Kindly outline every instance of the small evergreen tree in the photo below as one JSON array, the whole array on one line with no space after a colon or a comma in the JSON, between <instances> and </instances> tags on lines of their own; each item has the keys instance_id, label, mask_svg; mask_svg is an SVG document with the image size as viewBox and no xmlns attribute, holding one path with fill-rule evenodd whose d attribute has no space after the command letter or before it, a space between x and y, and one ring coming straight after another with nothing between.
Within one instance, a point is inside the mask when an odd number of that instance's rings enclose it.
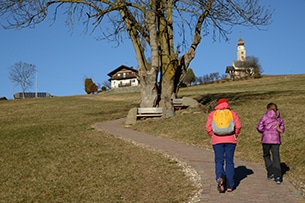
<instances>
[{"instance_id":1,"label":"small evergreen tree","mask_svg":"<svg viewBox=\"0 0 305 203\"><path fill-rule=\"evenodd\" d=\"M196 81L196 77L192 69L193 68L188 68L186 74L185 79L184 77L184 82L190 86L191 86L192 83Z\"/></svg>"},{"instance_id":2,"label":"small evergreen tree","mask_svg":"<svg viewBox=\"0 0 305 203\"><path fill-rule=\"evenodd\" d=\"M85 81L85 92L88 94L92 94L98 91L98 87L93 81L91 78L86 78Z\"/></svg>"},{"instance_id":3,"label":"small evergreen tree","mask_svg":"<svg viewBox=\"0 0 305 203\"><path fill-rule=\"evenodd\" d=\"M102 86L101 89L102 92L107 90L108 89L104 86Z\"/></svg>"}]
</instances>

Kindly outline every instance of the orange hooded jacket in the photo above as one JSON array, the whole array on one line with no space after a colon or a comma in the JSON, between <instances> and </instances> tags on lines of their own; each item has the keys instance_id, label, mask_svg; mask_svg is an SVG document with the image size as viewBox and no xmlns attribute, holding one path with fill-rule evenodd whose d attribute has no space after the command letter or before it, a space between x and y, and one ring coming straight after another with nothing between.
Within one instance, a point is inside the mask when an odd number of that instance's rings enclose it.
<instances>
[{"instance_id":1,"label":"orange hooded jacket","mask_svg":"<svg viewBox=\"0 0 305 203\"><path fill-rule=\"evenodd\" d=\"M206 124L206 130L209 136L211 137L212 141L212 145L223 143L231 143L236 144L237 142L236 140L239 135L241 128L241 124L238 117L237 113L232 110L231 111L232 113L235 126L235 131L233 134L229 135L223 135L221 136L215 135L212 129L212 123L214 112L219 109L230 109L229 104L226 102L225 102L218 104L215 108L215 110L211 112L208 116Z\"/></svg>"}]
</instances>

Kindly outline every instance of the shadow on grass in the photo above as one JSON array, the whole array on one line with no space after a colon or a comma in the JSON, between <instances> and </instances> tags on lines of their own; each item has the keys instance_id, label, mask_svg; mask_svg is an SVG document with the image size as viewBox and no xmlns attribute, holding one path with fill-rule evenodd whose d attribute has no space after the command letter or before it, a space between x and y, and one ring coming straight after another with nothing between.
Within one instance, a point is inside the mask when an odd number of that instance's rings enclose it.
<instances>
[{"instance_id":1,"label":"shadow on grass","mask_svg":"<svg viewBox=\"0 0 305 203\"><path fill-rule=\"evenodd\" d=\"M280 164L281 166L282 177L288 170L289 172L290 168L286 165L287 164L283 162Z\"/></svg>"},{"instance_id":2,"label":"shadow on grass","mask_svg":"<svg viewBox=\"0 0 305 203\"><path fill-rule=\"evenodd\" d=\"M270 97L270 95L274 96L279 95L284 96L282 95L287 95L287 96L296 94L300 94L300 91L296 90L295 91L289 90L281 90L277 91L257 91L259 92L251 91L234 92L226 93L214 93L203 95L196 95L195 99L200 103L204 105L207 105L212 102L216 102L219 99L223 97L228 99L230 103L230 101L246 101L250 99L262 99Z\"/></svg>"},{"instance_id":3,"label":"shadow on grass","mask_svg":"<svg viewBox=\"0 0 305 203\"><path fill-rule=\"evenodd\" d=\"M251 169L248 169L244 166L237 166L239 167L235 168L235 179L234 177L235 183L235 187L237 188L241 181L241 180L245 179L248 175L250 175L254 173Z\"/></svg>"}]
</instances>

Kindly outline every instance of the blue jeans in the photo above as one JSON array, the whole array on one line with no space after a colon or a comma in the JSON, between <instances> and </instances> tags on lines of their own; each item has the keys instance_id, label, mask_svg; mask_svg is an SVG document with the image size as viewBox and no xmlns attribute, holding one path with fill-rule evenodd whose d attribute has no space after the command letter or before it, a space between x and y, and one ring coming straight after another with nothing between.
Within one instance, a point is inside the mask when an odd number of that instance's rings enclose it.
<instances>
[{"instance_id":1,"label":"blue jeans","mask_svg":"<svg viewBox=\"0 0 305 203\"><path fill-rule=\"evenodd\" d=\"M216 180L221 177L227 179L230 188L234 188L235 187L234 176L235 174L234 169L235 171L234 164L234 154L236 146L236 144L227 143L223 143L221 144L217 144L213 145L214 152L215 168Z\"/></svg>"}]
</instances>

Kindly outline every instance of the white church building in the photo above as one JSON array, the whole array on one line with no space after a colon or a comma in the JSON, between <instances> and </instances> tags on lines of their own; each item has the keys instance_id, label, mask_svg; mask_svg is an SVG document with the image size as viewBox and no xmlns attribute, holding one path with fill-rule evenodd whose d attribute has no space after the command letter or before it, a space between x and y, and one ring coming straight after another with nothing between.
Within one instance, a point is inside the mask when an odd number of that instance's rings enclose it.
<instances>
[{"instance_id":1,"label":"white church building","mask_svg":"<svg viewBox=\"0 0 305 203\"><path fill-rule=\"evenodd\" d=\"M232 66L227 66L226 69L225 73L226 73L228 78L237 79L237 78L241 78L249 76L252 76L254 73L254 69L251 65L246 59L246 52L245 43L243 39L241 37L238 41L237 46L237 60L233 61Z\"/></svg>"}]
</instances>

